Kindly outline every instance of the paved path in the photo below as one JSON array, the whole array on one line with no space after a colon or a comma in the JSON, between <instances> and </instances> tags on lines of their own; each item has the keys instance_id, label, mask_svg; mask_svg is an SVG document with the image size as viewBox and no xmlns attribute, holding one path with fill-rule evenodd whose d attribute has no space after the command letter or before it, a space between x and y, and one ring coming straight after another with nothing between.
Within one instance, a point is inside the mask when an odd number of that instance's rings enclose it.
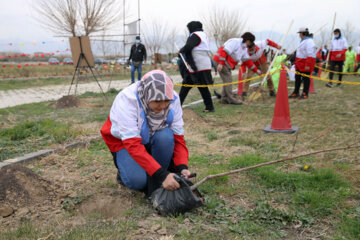
<instances>
[{"instance_id":1,"label":"paved path","mask_svg":"<svg viewBox=\"0 0 360 240\"><path fill-rule=\"evenodd\" d=\"M20 89L16 90L0 91L0 109L24 104L40 102L55 100L57 100L66 95L68 95L70 84L65 85L56 85L40 87ZM101 92L100 88L94 78L92 83L78 84L77 89L77 95L80 95L86 92ZM123 89L130 85L131 79L127 80L112 80L110 88L114 88L118 90ZM109 81L101 81L100 84L104 92L108 92ZM181 83L182 81L181 75L172 75L171 77L175 83ZM70 94L74 94L75 89L75 85L73 85ZM233 77L239 73L236 71L232 71ZM238 88L234 84L233 89ZM215 77L214 72L212 77Z\"/></svg>"},{"instance_id":2,"label":"paved path","mask_svg":"<svg viewBox=\"0 0 360 240\"><path fill-rule=\"evenodd\" d=\"M70 84L65 85L58 85L39 87L22 89L16 90L0 91L0 108L3 108L30 103L42 102L44 101L57 100L64 96L64 95L68 95ZM100 88L95 80L93 82L84 84L78 84L77 89L77 93L78 95L82 94L86 92L101 92ZM114 88L118 90L127 87L131 81L130 80L112 80L110 88ZM108 90L109 81L101 81L100 84L104 92L107 92ZM176 84L182 81L181 75L173 75L171 77ZM71 90L71 94L74 94L75 89L75 85L73 85Z\"/></svg>"}]
</instances>

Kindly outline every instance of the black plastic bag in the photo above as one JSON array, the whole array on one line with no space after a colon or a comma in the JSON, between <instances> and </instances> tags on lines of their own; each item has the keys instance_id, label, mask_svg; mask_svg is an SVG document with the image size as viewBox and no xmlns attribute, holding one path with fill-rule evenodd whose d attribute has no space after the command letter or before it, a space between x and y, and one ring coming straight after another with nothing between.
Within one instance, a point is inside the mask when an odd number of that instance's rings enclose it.
<instances>
[{"instance_id":1,"label":"black plastic bag","mask_svg":"<svg viewBox=\"0 0 360 240\"><path fill-rule=\"evenodd\" d=\"M202 196L198 190L194 190L194 194L191 190L189 186L193 185L192 182L182 177L175 176L180 185L180 188L174 191L167 190L161 187L154 191L151 195L151 202L153 206L160 214L165 216L170 215L176 216L180 214L180 213L184 213L198 207L203 205L202 199L201 201Z\"/></svg>"}]
</instances>

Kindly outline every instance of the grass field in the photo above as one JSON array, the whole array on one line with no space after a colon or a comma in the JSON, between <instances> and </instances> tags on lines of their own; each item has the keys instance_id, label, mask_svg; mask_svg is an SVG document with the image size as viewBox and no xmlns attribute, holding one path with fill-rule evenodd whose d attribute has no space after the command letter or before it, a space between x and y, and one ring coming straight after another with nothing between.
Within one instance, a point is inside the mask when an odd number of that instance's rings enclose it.
<instances>
[{"instance_id":1,"label":"grass field","mask_svg":"<svg viewBox=\"0 0 360 240\"><path fill-rule=\"evenodd\" d=\"M71 65L45 65L47 66L24 67L20 69L16 69L0 68L0 90L6 91L9 90L21 89L35 87L47 86L65 84L70 84L74 71L74 67ZM94 71L96 76L99 81L108 80L118 80L129 79L131 78L130 69L124 68L124 66L116 65L115 66L106 68L98 66ZM89 69L88 71L81 71L79 83L93 82L94 79ZM179 74L173 65L164 66L162 68L170 75ZM144 65L142 71L144 73L154 68L154 66ZM137 78L137 71L136 76Z\"/></svg>"},{"instance_id":2,"label":"grass field","mask_svg":"<svg viewBox=\"0 0 360 240\"><path fill-rule=\"evenodd\" d=\"M41 176L59 185L60 189L68 194L59 208L29 214L25 217L0 221L0 239L184 239L360 239L360 166L359 149L323 153L212 180L200 186L206 202L205 206L175 218L158 216L141 194L127 189L115 183L115 170L110 153L102 141L95 141L85 149L71 150L49 156L27 166ZM275 99L265 95L247 106L223 105L215 101L215 113L206 114L201 111L205 108L202 104L184 110L185 136L190 154L189 164L190 170L198 174L197 181L208 175L285 157L290 153L295 155L318 150L344 146L360 140L360 86L347 85L331 89L325 88L324 82L315 81L315 89L319 92L306 100L289 100L292 124L300 128L299 133L290 135L264 133L262 129L272 121ZM80 97L87 104L75 109L54 109L45 102L0 110L2 159L30 150L21 147L33 142L32 148L47 146L51 143L61 143L98 132L106 118L116 92L112 92L108 101L104 102L101 95L88 93ZM186 102L200 99L199 92L194 88L190 93ZM345 80L360 81L359 77L347 76ZM3 151L9 148L13 151Z\"/></svg>"}]
</instances>

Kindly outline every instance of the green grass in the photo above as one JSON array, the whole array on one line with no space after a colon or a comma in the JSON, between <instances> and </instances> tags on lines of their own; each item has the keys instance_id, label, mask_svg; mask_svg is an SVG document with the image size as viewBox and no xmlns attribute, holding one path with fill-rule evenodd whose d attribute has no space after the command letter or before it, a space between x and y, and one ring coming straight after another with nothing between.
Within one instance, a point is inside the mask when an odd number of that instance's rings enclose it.
<instances>
[{"instance_id":1,"label":"green grass","mask_svg":"<svg viewBox=\"0 0 360 240\"><path fill-rule=\"evenodd\" d=\"M360 216L358 212L358 215L354 217L345 217L341 219L340 228L339 226L340 231L339 236L338 236L335 238L340 240L345 239L360 239Z\"/></svg>"},{"instance_id":2,"label":"green grass","mask_svg":"<svg viewBox=\"0 0 360 240\"><path fill-rule=\"evenodd\" d=\"M110 222L97 212L89 214L86 218L86 222L76 225L68 224L73 221L78 224L78 216L76 212L67 211L56 222L39 220L33 222L29 225L19 224L13 229L0 229L0 239L27 239L37 239L53 233L56 239L94 239L143 238L148 235L137 232L139 228L149 229L157 223L176 239L295 239L301 237L308 239L314 238L335 239L359 239L360 219L360 206L358 158L358 150L348 150L305 157L209 181L199 188L205 199L205 206L176 217L160 217L139 192L128 192L115 184L115 170L110 153L102 140L91 143L87 148L70 151L64 156L56 156L59 164L51 165L45 163L32 165L34 169L42 169L42 176L46 177L46 171L54 168L58 171L69 169L64 175L72 180L76 190L83 189L83 197L90 193L99 193L118 196L123 194L134 203L123 214ZM297 135L264 134L262 130L272 120L274 100L267 96L252 103L240 121L241 114L245 111L245 106L222 105L215 101L216 113L202 114L203 104L191 108L205 119L202 125L191 122L185 122L186 141L190 151L189 169L198 174L196 182L206 176L285 157L293 148ZM299 154L311 151L345 145L351 142L358 131L360 112L357 107L360 100L358 88L345 86L341 88L326 89L321 82L315 82L315 88L319 93L311 96L307 101L290 101L291 123L300 127L294 150ZM80 108L74 110L55 110L44 105L30 105L35 109L17 111L10 109L0 114L0 119L13 127L29 119L34 123L50 116L58 122L73 124L102 123L106 119L111 103L111 99L117 94L114 89L113 95L103 108ZM102 100L101 94L86 93L81 99L90 101L94 104ZM196 88L190 92L186 101L198 100L200 96ZM307 144L328 127L329 131L322 137ZM71 198L67 203L71 209L72 203L82 199ZM309 170L304 170L304 165L310 166ZM161 235L154 235L153 239L158 239ZM94 174L101 176L96 181ZM148 227L142 227L145 221Z\"/></svg>"},{"instance_id":3,"label":"green grass","mask_svg":"<svg viewBox=\"0 0 360 240\"><path fill-rule=\"evenodd\" d=\"M30 151L35 151L47 146L58 143L63 143L71 140L79 133L75 130L71 130L69 125L58 122L48 119L38 121L34 122L23 122L11 128L0 129L0 148L2 149L0 157L0 161L17 156L20 154Z\"/></svg>"},{"instance_id":4,"label":"green grass","mask_svg":"<svg viewBox=\"0 0 360 240\"><path fill-rule=\"evenodd\" d=\"M266 166L254 170L250 170L253 176L259 183L262 189L264 187L273 191L279 191L291 196L291 200L294 204L296 210L312 216L324 216L332 214L335 210L339 208L344 199L351 196L351 184L332 169L313 169L308 172L297 170L289 172L284 172L278 169L274 166ZM232 168L239 168L253 165L267 161L258 155L247 155L240 157L235 157L230 160Z\"/></svg>"},{"instance_id":5,"label":"green grass","mask_svg":"<svg viewBox=\"0 0 360 240\"><path fill-rule=\"evenodd\" d=\"M64 85L70 85L74 71L74 68L71 66L46 66L46 70L42 67L37 67L37 70L31 69L29 70L24 68L19 70L17 69L13 70L5 69L9 72L4 72L4 68L0 68L0 76L7 78L15 78L11 80L0 80L0 90L6 91L11 90L23 89L27 88L47 86ZM121 70L117 69L117 70L113 72L105 71L100 71L101 76L94 72L96 76L98 81L119 80L127 80L131 79L130 70L127 69L125 73ZM95 81L90 71L89 73L84 73L79 81L80 84L85 83L90 83ZM153 69L153 67L149 66L143 66L143 74ZM170 75L178 75L179 72L172 70L170 71L165 71ZM31 79L20 79L23 78L27 78L31 76Z\"/></svg>"},{"instance_id":6,"label":"green grass","mask_svg":"<svg viewBox=\"0 0 360 240\"><path fill-rule=\"evenodd\" d=\"M96 106L92 108L84 107L56 109L47 102L28 104L12 107L0 109L0 121L7 126L0 129L0 161L1 161L45 148L53 144L69 142L73 140L80 135L98 133L100 129L92 129L92 128L80 130L75 125L90 123L103 123L107 118L111 104L113 100L119 91L112 88L106 93L107 99L105 100L102 93L92 93L88 92L79 96L80 99ZM83 164L79 158L79 167Z\"/></svg>"}]
</instances>

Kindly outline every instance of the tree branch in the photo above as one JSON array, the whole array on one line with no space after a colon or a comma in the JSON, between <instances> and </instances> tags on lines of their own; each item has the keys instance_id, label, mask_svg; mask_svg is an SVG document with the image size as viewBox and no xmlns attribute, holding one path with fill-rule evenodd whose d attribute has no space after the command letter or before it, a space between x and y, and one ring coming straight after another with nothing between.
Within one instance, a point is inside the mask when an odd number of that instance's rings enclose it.
<instances>
[{"instance_id":1,"label":"tree branch","mask_svg":"<svg viewBox=\"0 0 360 240\"><path fill-rule=\"evenodd\" d=\"M212 175L210 175L204 178L197 183L190 187L191 191L197 188L202 184L206 182L211 179L215 178L229 175L257 168L264 166L271 165L277 163L283 162L294 159L311 155L319 154L320 153L336 151L356 148L360 148L360 145L355 145L360 143L360 142L356 142L348 146L336 148L321 150L308 153L299 155L292 157L288 157L278 160L271 161L255 165L226 172L218 174Z\"/></svg>"}]
</instances>

